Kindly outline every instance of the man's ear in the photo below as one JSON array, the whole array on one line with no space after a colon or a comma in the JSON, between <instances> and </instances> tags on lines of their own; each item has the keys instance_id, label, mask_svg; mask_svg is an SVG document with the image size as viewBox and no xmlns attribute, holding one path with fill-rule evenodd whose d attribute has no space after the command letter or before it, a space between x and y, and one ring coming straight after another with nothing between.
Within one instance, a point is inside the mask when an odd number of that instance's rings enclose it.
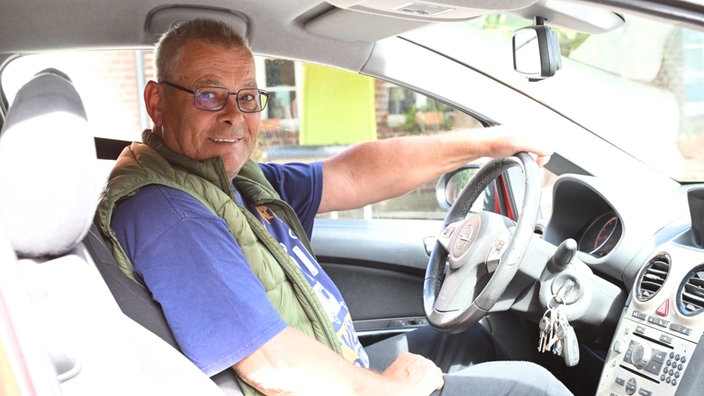
<instances>
[{"instance_id":1,"label":"man's ear","mask_svg":"<svg viewBox=\"0 0 704 396\"><path fill-rule=\"evenodd\" d=\"M155 126L161 126L163 123L163 115L161 105L161 85L151 79L147 84L144 91L144 98L146 109Z\"/></svg>"}]
</instances>

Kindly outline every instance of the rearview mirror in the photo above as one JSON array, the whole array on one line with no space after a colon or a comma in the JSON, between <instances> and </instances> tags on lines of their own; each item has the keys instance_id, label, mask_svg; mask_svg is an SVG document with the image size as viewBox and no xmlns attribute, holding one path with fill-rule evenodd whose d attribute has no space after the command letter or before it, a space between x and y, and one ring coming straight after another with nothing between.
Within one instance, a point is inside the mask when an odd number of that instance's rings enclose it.
<instances>
[{"instance_id":1,"label":"rearview mirror","mask_svg":"<svg viewBox=\"0 0 704 396\"><path fill-rule=\"evenodd\" d=\"M518 72L527 76L530 81L538 81L545 78L554 76L556 72L561 67L561 63L559 42L556 33L547 26L538 23L538 25L520 29L514 32L512 41L513 47L513 59L514 69Z\"/></svg>"}]
</instances>

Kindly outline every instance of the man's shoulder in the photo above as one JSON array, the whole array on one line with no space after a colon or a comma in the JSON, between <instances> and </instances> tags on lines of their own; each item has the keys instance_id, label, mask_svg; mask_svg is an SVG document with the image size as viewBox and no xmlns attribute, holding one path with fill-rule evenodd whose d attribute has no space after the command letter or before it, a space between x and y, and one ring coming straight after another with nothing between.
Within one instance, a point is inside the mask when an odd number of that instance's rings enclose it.
<instances>
[{"instance_id":1,"label":"man's shoulder","mask_svg":"<svg viewBox=\"0 0 704 396\"><path fill-rule=\"evenodd\" d=\"M169 240L171 245L181 245L186 238L199 237L205 237L205 233L224 228L216 225L223 221L213 214L198 201L184 192L168 187L160 185L150 185L141 189L128 198L119 202L112 217L111 225L118 239L132 260L139 255L143 248L165 237ZM193 233L193 227L197 227L199 231Z\"/></svg>"},{"instance_id":2,"label":"man's shoulder","mask_svg":"<svg viewBox=\"0 0 704 396\"><path fill-rule=\"evenodd\" d=\"M301 162L278 163L272 162L265 163L259 162L256 163L268 179L270 177L274 174L290 174L303 175L313 173L322 165L320 161L307 163Z\"/></svg>"},{"instance_id":3,"label":"man's shoulder","mask_svg":"<svg viewBox=\"0 0 704 396\"><path fill-rule=\"evenodd\" d=\"M151 217L156 217L163 221L165 217L170 217L175 219L213 217L214 215L204 205L191 195L183 191L163 185L153 184L142 188L129 198L118 204L121 209Z\"/></svg>"},{"instance_id":4,"label":"man's shoulder","mask_svg":"<svg viewBox=\"0 0 704 396\"><path fill-rule=\"evenodd\" d=\"M307 163L296 162L292 163L281 164L277 163L257 163L267 179L280 194L287 194L286 188L293 186L295 190L299 190L298 186L302 184L315 184L318 180L322 178L322 164L318 162Z\"/></svg>"}]
</instances>

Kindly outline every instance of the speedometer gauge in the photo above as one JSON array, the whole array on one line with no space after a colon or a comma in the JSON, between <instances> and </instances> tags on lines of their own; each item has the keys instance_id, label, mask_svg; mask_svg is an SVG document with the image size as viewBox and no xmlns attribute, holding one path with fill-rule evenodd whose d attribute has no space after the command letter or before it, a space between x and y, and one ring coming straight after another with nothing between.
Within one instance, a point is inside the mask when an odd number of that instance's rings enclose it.
<instances>
[{"instance_id":1,"label":"speedometer gauge","mask_svg":"<svg viewBox=\"0 0 704 396\"><path fill-rule=\"evenodd\" d=\"M622 233L622 227L618 216L613 212L607 212L599 216L588 225L579 240L579 250L595 257L602 257L609 253L616 245L620 238Z\"/></svg>"}]
</instances>

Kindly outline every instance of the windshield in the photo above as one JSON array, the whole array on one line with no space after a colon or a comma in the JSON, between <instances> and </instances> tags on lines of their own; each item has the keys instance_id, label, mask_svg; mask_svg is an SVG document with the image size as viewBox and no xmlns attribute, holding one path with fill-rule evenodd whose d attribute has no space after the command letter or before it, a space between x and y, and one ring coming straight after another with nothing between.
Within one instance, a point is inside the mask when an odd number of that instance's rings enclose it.
<instances>
[{"instance_id":1,"label":"windshield","mask_svg":"<svg viewBox=\"0 0 704 396\"><path fill-rule=\"evenodd\" d=\"M627 15L623 26L607 34L586 34L556 27L563 57L562 67L554 77L532 83L512 69L511 36L514 30L534 24L530 20L508 15L491 15L467 22L436 26L407 34L412 38L476 68L544 103L614 145L645 163L679 181L704 181L704 37L701 32ZM455 44L458 40L464 43L461 47Z\"/></svg>"}]
</instances>

